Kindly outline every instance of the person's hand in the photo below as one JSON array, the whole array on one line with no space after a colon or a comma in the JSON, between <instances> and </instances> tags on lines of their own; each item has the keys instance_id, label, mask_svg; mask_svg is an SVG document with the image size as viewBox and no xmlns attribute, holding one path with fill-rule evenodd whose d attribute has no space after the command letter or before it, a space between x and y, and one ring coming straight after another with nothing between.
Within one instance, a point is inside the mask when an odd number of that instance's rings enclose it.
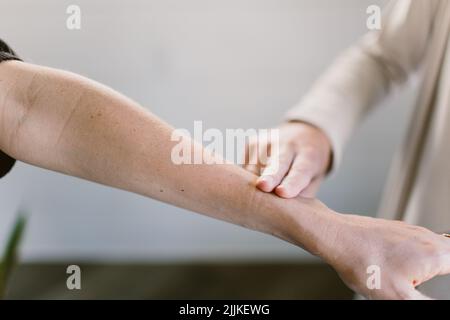
<instances>
[{"instance_id":1,"label":"person's hand","mask_svg":"<svg viewBox=\"0 0 450 320\"><path fill-rule=\"evenodd\" d=\"M314 197L319 187L320 183L327 171L330 165L331 153L331 145L329 140L325 134L318 128L306 123L298 122L290 122L282 125L278 128L280 131L278 152L271 152L273 141L254 139L246 148L246 164L243 168L260 176L256 184L259 189L265 192L270 192L274 191L278 196L285 198L293 198L299 195L306 197ZM270 154L268 161L260 161L261 154Z\"/></svg>"},{"instance_id":2,"label":"person's hand","mask_svg":"<svg viewBox=\"0 0 450 320\"><path fill-rule=\"evenodd\" d=\"M370 299L429 299L414 288L436 276L450 273L450 239L421 227L412 226L400 221L391 221L366 217L349 215L341 215L341 222L333 235L328 252L324 259L333 266L345 283L352 289ZM366 283L373 272L380 272L379 283L380 287L376 288Z\"/></svg>"}]
</instances>

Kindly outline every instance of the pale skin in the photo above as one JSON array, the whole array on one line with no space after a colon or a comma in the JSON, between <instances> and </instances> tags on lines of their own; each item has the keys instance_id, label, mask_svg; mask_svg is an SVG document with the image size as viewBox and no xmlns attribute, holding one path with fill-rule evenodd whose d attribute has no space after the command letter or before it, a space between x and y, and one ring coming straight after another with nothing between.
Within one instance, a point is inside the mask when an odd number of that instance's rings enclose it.
<instances>
[{"instance_id":1,"label":"pale skin","mask_svg":"<svg viewBox=\"0 0 450 320\"><path fill-rule=\"evenodd\" d=\"M175 142L170 141L173 128L131 100L108 88L95 82L71 73L15 61L0 63L0 149L17 159L38 166L140 194L255 230L270 234L304 248L332 265L349 287L369 298L380 299L425 299L414 287L436 275L450 273L450 241L428 230L398 222L341 214L333 211L317 200L299 197L287 200L255 188L258 176L234 165L174 165L170 157ZM366 285L367 278L366 269L371 265L378 265L381 269L382 286L380 290L370 290Z\"/></svg>"},{"instance_id":2,"label":"pale skin","mask_svg":"<svg viewBox=\"0 0 450 320\"><path fill-rule=\"evenodd\" d=\"M271 150L272 141L261 139L254 139L247 147L247 164L243 167L253 173L260 176L257 181L257 187L264 192L273 192L283 198L293 198L298 196L314 198L322 181L330 166L332 154L331 144L328 138L319 128L304 122L288 122L278 127L280 133L278 153L272 155L265 150ZM258 153L269 154L269 158L265 161L258 161L262 156ZM271 157L276 158L276 161L271 161Z\"/></svg>"}]
</instances>

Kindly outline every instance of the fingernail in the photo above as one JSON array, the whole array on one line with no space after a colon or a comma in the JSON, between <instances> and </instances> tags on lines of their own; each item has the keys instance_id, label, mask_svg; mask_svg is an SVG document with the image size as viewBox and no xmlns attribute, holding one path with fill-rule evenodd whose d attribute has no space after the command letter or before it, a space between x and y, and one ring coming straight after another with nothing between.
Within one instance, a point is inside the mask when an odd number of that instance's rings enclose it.
<instances>
[{"instance_id":1,"label":"fingernail","mask_svg":"<svg viewBox=\"0 0 450 320\"><path fill-rule=\"evenodd\" d=\"M272 181L273 183L273 178L270 176L262 176L258 179L260 183L261 182L264 182L270 184Z\"/></svg>"},{"instance_id":2,"label":"fingernail","mask_svg":"<svg viewBox=\"0 0 450 320\"><path fill-rule=\"evenodd\" d=\"M289 197L288 192L285 186L284 185L280 185L276 188L276 192L279 196L284 197Z\"/></svg>"},{"instance_id":3,"label":"fingernail","mask_svg":"<svg viewBox=\"0 0 450 320\"><path fill-rule=\"evenodd\" d=\"M265 192L271 192L273 189L273 178L269 176L261 176L257 181L257 185L259 189Z\"/></svg>"}]
</instances>

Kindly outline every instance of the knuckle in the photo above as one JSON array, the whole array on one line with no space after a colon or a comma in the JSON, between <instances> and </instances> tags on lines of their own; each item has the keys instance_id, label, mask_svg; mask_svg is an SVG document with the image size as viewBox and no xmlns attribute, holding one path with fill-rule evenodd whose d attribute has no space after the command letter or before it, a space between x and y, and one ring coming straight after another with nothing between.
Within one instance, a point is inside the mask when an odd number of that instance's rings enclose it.
<instances>
[{"instance_id":1,"label":"knuckle","mask_svg":"<svg viewBox=\"0 0 450 320\"><path fill-rule=\"evenodd\" d=\"M433 243L427 242L423 244L425 245L426 250L427 254L437 263L441 263L442 259L443 261L444 254L443 250L440 247Z\"/></svg>"}]
</instances>

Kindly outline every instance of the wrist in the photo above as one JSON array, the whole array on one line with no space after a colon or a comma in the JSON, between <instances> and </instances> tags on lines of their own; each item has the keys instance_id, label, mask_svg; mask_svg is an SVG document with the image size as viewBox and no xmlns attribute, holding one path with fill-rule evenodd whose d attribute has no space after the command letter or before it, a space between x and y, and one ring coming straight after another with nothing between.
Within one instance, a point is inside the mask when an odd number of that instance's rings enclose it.
<instances>
[{"instance_id":1,"label":"wrist","mask_svg":"<svg viewBox=\"0 0 450 320\"><path fill-rule=\"evenodd\" d=\"M282 200L286 205L286 210L287 218L282 219L283 223L281 227L280 238L292 243L325 260L327 263L332 261L337 244L335 242L339 233L342 228L342 219L340 214L330 209L320 201L316 199L297 198L290 200Z\"/></svg>"}]
</instances>

